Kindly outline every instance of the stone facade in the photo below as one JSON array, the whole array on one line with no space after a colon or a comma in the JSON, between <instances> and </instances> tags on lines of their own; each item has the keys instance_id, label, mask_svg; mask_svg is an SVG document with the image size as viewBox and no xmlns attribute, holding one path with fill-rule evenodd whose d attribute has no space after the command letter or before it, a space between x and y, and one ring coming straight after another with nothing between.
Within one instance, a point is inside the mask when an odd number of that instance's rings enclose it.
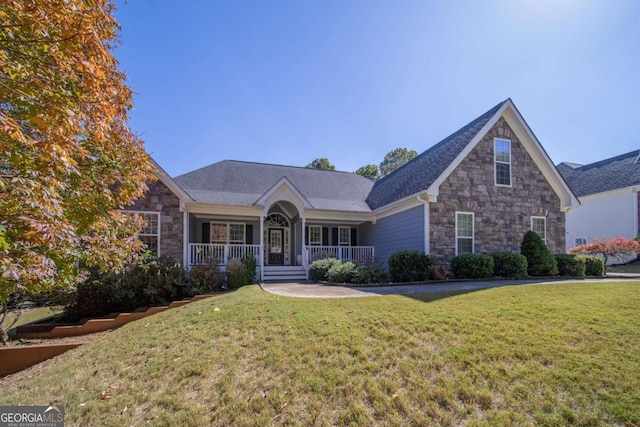
<instances>
[{"instance_id":1,"label":"stone facade","mask_svg":"<svg viewBox=\"0 0 640 427\"><path fill-rule=\"evenodd\" d=\"M160 254L170 257L182 263L183 259L183 238L184 234L183 225L183 212L180 211L180 200L162 181L157 180L148 184L149 188L145 197L137 200L135 204L126 209L131 210L155 212L160 212Z\"/></svg>"},{"instance_id":2,"label":"stone facade","mask_svg":"<svg viewBox=\"0 0 640 427\"><path fill-rule=\"evenodd\" d=\"M456 239L456 211L474 212L475 253L484 253L489 254L501 251L519 253L524 234L531 229L531 216L546 216L546 243L552 253L565 253L565 214L561 211L559 198L505 120L501 118L441 185L437 203L430 203L430 250L432 254L443 256L446 261L450 261L455 255ZM494 136L511 140L511 187L502 187L494 185Z\"/></svg>"}]
</instances>

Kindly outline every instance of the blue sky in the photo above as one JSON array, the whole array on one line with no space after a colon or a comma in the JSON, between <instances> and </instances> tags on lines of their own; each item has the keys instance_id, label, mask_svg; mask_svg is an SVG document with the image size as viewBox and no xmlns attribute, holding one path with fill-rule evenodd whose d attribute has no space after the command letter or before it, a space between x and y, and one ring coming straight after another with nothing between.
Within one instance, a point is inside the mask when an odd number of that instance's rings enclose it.
<instances>
[{"instance_id":1,"label":"blue sky","mask_svg":"<svg viewBox=\"0 0 640 427\"><path fill-rule=\"evenodd\" d=\"M554 162L589 163L640 148L640 0L360 1L217 1L133 0L117 2L122 44L114 51L135 95L130 125L140 133L150 154L173 176L225 159L305 166L317 157L327 157L339 170L352 171L365 164L380 162L385 154L398 146L423 151L510 96Z\"/></svg>"}]
</instances>

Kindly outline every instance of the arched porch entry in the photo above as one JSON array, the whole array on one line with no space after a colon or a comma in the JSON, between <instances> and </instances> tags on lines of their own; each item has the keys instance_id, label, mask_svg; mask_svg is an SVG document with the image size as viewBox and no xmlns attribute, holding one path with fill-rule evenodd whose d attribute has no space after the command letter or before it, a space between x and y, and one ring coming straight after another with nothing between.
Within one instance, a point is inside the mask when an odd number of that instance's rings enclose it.
<instances>
[{"instance_id":1,"label":"arched porch entry","mask_svg":"<svg viewBox=\"0 0 640 427\"><path fill-rule=\"evenodd\" d=\"M265 259L264 258L265 265L291 265L291 230L290 221L286 216L277 212L269 214L265 219L263 228L264 232L263 238Z\"/></svg>"}]
</instances>

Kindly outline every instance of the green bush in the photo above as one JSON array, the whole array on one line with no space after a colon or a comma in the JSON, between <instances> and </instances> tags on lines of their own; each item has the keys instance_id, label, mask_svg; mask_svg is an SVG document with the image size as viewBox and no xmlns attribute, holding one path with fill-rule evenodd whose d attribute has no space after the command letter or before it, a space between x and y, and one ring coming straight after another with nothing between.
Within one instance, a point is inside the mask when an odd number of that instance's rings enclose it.
<instances>
[{"instance_id":1,"label":"green bush","mask_svg":"<svg viewBox=\"0 0 640 427\"><path fill-rule=\"evenodd\" d=\"M241 259L234 258L228 261L226 267L227 285L229 289L234 289L251 284L255 282L256 262L255 257L251 254L247 254Z\"/></svg>"},{"instance_id":2,"label":"green bush","mask_svg":"<svg viewBox=\"0 0 640 427\"><path fill-rule=\"evenodd\" d=\"M527 276L527 259L524 255L504 252L500 252L491 255L494 261L494 267L493 276L500 277L515 279Z\"/></svg>"},{"instance_id":3,"label":"green bush","mask_svg":"<svg viewBox=\"0 0 640 427\"><path fill-rule=\"evenodd\" d=\"M371 264L364 266L358 266L355 273L354 277L352 278L352 282L357 284L384 283L388 282L388 275L384 267L380 265L376 264Z\"/></svg>"},{"instance_id":4,"label":"green bush","mask_svg":"<svg viewBox=\"0 0 640 427\"><path fill-rule=\"evenodd\" d=\"M319 281L328 281L328 272L331 267L341 262L335 258L324 258L326 259L315 260L309 267L309 273L312 280Z\"/></svg>"},{"instance_id":5,"label":"green bush","mask_svg":"<svg viewBox=\"0 0 640 427\"><path fill-rule=\"evenodd\" d=\"M528 268L527 268L529 276L553 276L558 274L557 262L553 255L551 254L541 237L536 232L529 230L524 236L521 246L521 254L527 258Z\"/></svg>"},{"instance_id":6,"label":"green bush","mask_svg":"<svg viewBox=\"0 0 640 427\"><path fill-rule=\"evenodd\" d=\"M578 255L577 257L584 259L585 263L585 275L590 276L596 276L601 277L604 273L604 265L603 260L596 256L586 255Z\"/></svg>"},{"instance_id":7,"label":"green bush","mask_svg":"<svg viewBox=\"0 0 640 427\"><path fill-rule=\"evenodd\" d=\"M471 279L488 278L492 277L494 269L494 258L488 255L476 254L463 254L453 258L451 265L452 271L455 277L459 279Z\"/></svg>"},{"instance_id":8,"label":"green bush","mask_svg":"<svg viewBox=\"0 0 640 427\"><path fill-rule=\"evenodd\" d=\"M556 254L554 256L556 260L558 268L558 275L563 276L585 276L585 259L575 255L563 254Z\"/></svg>"},{"instance_id":9,"label":"green bush","mask_svg":"<svg viewBox=\"0 0 640 427\"><path fill-rule=\"evenodd\" d=\"M424 281L429 279L429 269L436 264L437 258L415 250L409 251L405 250L401 250L395 252L389 256L388 261L390 277L392 282L405 282Z\"/></svg>"},{"instance_id":10,"label":"green bush","mask_svg":"<svg viewBox=\"0 0 640 427\"><path fill-rule=\"evenodd\" d=\"M194 295L221 290L224 279L224 275L220 269L218 260L212 259L205 264L192 266L189 272L190 293Z\"/></svg>"},{"instance_id":11,"label":"green bush","mask_svg":"<svg viewBox=\"0 0 640 427\"><path fill-rule=\"evenodd\" d=\"M328 274L328 281L336 283L351 283L356 273L357 268L356 264L350 262L342 263L340 262L335 264L329 269Z\"/></svg>"},{"instance_id":12,"label":"green bush","mask_svg":"<svg viewBox=\"0 0 640 427\"><path fill-rule=\"evenodd\" d=\"M185 280L185 272L181 264L165 256L159 258L145 257L132 264L120 273L103 273L93 272L90 278L84 283L78 285L72 302L66 307L65 320L74 321L87 317L99 317L114 312L130 312L140 307L163 306L173 301L187 296L189 289Z\"/></svg>"}]
</instances>

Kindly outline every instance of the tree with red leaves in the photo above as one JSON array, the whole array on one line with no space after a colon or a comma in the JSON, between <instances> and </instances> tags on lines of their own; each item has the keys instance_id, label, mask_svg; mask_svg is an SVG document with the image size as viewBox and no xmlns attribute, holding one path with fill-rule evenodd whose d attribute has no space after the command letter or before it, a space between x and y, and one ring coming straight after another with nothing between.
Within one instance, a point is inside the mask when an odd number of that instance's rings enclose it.
<instances>
[{"instance_id":1,"label":"tree with red leaves","mask_svg":"<svg viewBox=\"0 0 640 427\"><path fill-rule=\"evenodd\" d=\"M619 259L622 255L632 255L640 252L640 243L633 239L629 239L621 237L616 237L612 239L608 239L604 238L593 240L591 243L583 244L569 250L569 253L576 254L603 255L604 259L604 273L607 274L607 262L610 257Z\"/></svg>"}]
</instances>

